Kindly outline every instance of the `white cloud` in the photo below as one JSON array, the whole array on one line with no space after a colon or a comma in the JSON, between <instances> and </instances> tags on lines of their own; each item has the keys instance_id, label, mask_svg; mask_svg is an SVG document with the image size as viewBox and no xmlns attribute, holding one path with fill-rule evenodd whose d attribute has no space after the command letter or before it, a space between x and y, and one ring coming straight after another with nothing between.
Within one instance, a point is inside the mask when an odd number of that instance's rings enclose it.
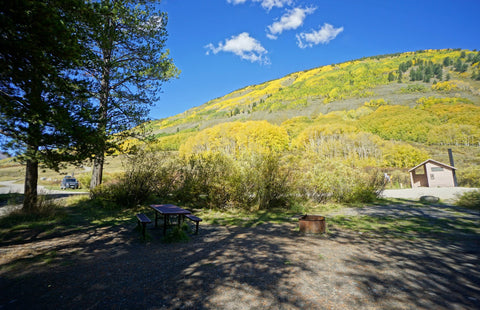
<instances>
[{"instance_id":1,"label":"white cloud","mask_svg":"<svg viewBox=\"0 0 480 310\"><path fill-rule=\"evenodd\" d=\"M256 2L261 2L262 7L268 10L270 10L274 7L282 8L283 7L286 5L290 5L292 2L292 0L253 0Z\"/></svg>"},{"instance_id":2,"label":"white cloud","mask_svg":"<svg viewBox=\"0 0 480 310\"><path fill-rule=\"evenodd\" d=\"M271 39L276 39L277 35L281 34L285 30L289 30L296 29L301 26L302 26L305 19L308 14L311 14L317 9L312 7L313 8L295 8L289 11L280 18L280 20L275 22L271 25L267 27L268 29L267 37Z\"/></svg>"},{"instance_id":3,"label":"white cloud","mask_svg":"<svg viewBox=\"0 0 480 310\"><path fill-rule=\"evenodd\" d=\"M256 2L260 2L262 7L267 10L269 11L274 7L282 8L286 5L288 5L292 4L293 0L252 0L250 1ZM231 3L235 5L244 3L248 0L227 0L228 3Z\"/></svg>"},{"instance_id":4,"label":"white cloud","mask_svg":"<svg viewBox=\"0 0 480 310\"><path fill-rule=\"evenodd\" d=\"M317 31L313 30L312 32L308 33L303 33L297 34L297 43L300 48L312 47L321 43L326 44L332 40L340 33L345 29L342 27L336 28L329 24L325 23L321 28L321 29Z\"/></svg>"},{"instance_id":5,"label":"white cloud","mask_svg":"<svg viewBox=\"0 0 480 310\"><path fill-rule=\"evenodd\" d=\"M231 3L235 5L240 4L242 4L246 2L248 0L227 0L228 3Z\"/></svg>"},{"instance_id":6,"label":"white cloud","mask_svg":"<svg viewBox=\"0 0 480 310\"><path fill-rule=\"evenodd\" d=\"M265 55L269 52L260 44L260 42L250 36L248 32L244 32L225 40L225 43L219 42L216 48L212 43L205 46L207 50L206 54L209 55L212 51L214 55L220 52L230 52L235 54L243 59L248 60L252 62L257 62L265 64L269 64L269 58Z\"/></svg>"}]
</instances>

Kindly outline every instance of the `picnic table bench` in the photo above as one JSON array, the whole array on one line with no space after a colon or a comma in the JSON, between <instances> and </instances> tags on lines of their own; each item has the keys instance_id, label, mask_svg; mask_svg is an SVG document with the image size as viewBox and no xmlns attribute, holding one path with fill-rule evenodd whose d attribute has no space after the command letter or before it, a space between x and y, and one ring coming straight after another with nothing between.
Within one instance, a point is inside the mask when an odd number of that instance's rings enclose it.
<instances>
[{"instance_id":1,"label":"picnic table bench","mask_svg":"<svg viewBox=\"0 0 480 310\"><path fill-rule=\"evenodd\" d=\"M195 234L198 234L199 222L203 220L202 219L191 214L186 214L185 217L192 221L196 223L196 229Z\"/></svg>"},{"instance_id":2,"label":"picnic table bench","mask_svg":"<svg viewBox=\"0 0 480 310\"><path fill-rule=\"evenodd\" d=\"M151 223L151 221L146 215L142 213L138 213L137 215L136 213L137 220L139 227L141 224L142 228L142 235L145 240L146 237L146 225L150 223Z\"/></svg>"}]
</instances>

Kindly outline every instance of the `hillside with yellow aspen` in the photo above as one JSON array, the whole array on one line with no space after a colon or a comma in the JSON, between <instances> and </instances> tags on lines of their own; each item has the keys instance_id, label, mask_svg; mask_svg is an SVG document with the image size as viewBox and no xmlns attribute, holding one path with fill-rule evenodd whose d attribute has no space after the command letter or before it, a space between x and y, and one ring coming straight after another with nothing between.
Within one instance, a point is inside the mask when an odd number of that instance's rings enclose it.
<instances>
[{"instance_id":1,"label":"hillside with yellow aspen","mask_svg":"<svg viewBox=\"0 0 480 310\"><path fill-rule=\"evenodd\" d=\"M416 101L422 98L454 98L458 101L478 103L480 94L480 56L478 52L446 49L448 50L429 50L371 57L312 69L293 73L279 79L243 88L172 117L154 121L150 124L155 133L174 133L187 130L202 129L222 122L252 120L267 120L271 122L278 123L295 116L307 116L325 114L331 111L354 110L362 106L391 105L406 105L412 107L416 105Z\"/></svg>"},{"instance_id":2,"label":"hillside with yellow aspen","mask_svg":"<svg viewBox=\"0 0 480 310\"><path fill-rule=\"evenodd\" d=\"M409 186L408 169L429 158L448 163L447 149L451 147L456 155L459 183L463 186L480 186L480 52L456 49L428 50L370 57L293 73L279 79L243 88L172 117L153 121L145 126L155 137L147 148L155 153L169 152L183 161L175 170L188 175L190 169L199 169L219 177L226 173L227 183L216 181L210 184L223 184L218 193L230 186L235 187L229 193L249 192L237 181L253 178L252 171L273 182L293 184L307 196L320 201L326 198L320 193L341 197L358 191L357 195L374 192L384 173L390 174L393 186ZM124 151L135 148L135 141L125 141ZM238 198L223 197L219 200L232 201ZM268 179L276 174L277 179Z\"/></svg>"}]
</instances>

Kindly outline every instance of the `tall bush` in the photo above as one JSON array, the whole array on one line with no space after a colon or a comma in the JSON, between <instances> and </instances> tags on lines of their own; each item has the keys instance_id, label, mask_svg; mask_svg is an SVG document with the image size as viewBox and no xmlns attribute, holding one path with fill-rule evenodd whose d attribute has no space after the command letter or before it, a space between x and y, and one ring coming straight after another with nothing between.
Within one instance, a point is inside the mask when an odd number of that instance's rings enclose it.
<instances>
[{"instance_id":1,"label":"tall bush","mask_svg":"<svg viewBox=\"0 0 480 310\"><path fill-rule=\"evenodd\" d=\"M235 164L229 156L216 152L205 152L203 153L193 154L188 157L183 159L179 159L178 176L178 183L173 195L177 200L186 204L193 204L198 207L223 208L227 206L231 198L232 188L232 179L236 174L236 168Z\"/></svg>"},{"instance_id":2,"label":"tall bush","mask_svg":"<svg viewBox=\"0 0 480 310\"><path fill-rule=\"evenodd\" d=\"M473 191L466 192L462 195L461 195L456 203L456 205L467 208L478 210L480 210L480 190L477 190Z\"/></svg>"},{"instance_id":3,"label":"tall bush","mask_svg":"<svg viewBox=\"0 0 480 310\"><path fill-rule=\"evenodd\" d=\"M123 176L112 182L103 184L92 190L92 197L113 202L118 205L126 207L134 207L144 203L152 199L152 196L158 192L157 190L162 183L158 182L163 180L162 168L167 159L165 153L154 153L142 150L133 155L129 155L125 164L125 172Z\"/></svg>"},{"instance_id":4,"label":"tall bush","mask_svg":"<svg viewBox=\"0 0 480 310\"><path fill-rule=\"evenodd\" d=\"M288 165L285 165L280 154L270 153L266 153L268 154L256 155L253 158L252 170L254 173L249 181L254 185L256 197L258 201L258 205L260 209L269 209L277 207L283 207L287 206L291 203L294 196L292 186L293 182L291 170Z\"/></svg>"},{"instance_id":5,"label":"tall bush","mask_svg":"<svg viewBox=\"0 0 480 310\"><path fill-rule=\"evenodd\" d=\"M378 169L366 169L354 168L341 162L329 161L327 162L315 163L311 166L298 170L299 185L299 191L304 197L321 203L329 201L342 202L369 202L375 199L380 194L384 187L384 176Z\"/></svg>"}]
</instances>

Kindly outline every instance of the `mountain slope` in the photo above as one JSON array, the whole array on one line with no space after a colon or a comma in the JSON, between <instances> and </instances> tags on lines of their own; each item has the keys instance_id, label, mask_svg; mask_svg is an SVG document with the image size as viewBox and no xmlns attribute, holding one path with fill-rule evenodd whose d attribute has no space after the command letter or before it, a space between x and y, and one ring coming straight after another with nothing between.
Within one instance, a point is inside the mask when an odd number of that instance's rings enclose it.
<instances>
[{"instance_id":1,"label":"mountain slope","mask_svg":"<svg viewBox=\"0 0 480 310\"><path fill-rule=\"evenodd\" d=\"M282 78L243 88L172 117L151 122L151 127L155 133L162 135L202 129L219 123L240 120L267 120L274 123L280 123L292 117L325 114L332 111L355 109L370 101L383 99L386 103L414 106L416 101L423 97L458 97L465 98L476 104L480 104L480 73L479 69L480 53L471 51L446 49L411 52L399 54L378 56L320 67L290 74ZM447 79L451 81L442 88L431 87L441 82L445 83ZM422 76L418 80L417 72L421 72ZM448 89L452 84L454 89Z\"/></svg>"}]
</instances>

